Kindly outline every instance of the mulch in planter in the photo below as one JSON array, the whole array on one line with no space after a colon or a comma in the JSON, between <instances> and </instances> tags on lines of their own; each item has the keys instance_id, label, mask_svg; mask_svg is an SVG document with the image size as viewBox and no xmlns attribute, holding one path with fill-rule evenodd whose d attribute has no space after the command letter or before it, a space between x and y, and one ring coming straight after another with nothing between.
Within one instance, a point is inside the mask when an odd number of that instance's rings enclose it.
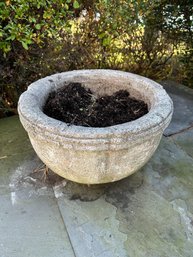
<instances>
[{"instance_id":1,"label":"mulch in planter","mask_svg":"<svg viewBox=\"0 0 193 257\"><path fill-rule=\"evenodd\" d=\"M144 115L148 112L148 108L147 104L140 100L136 100L136 99L129 96L129 92L125 90L120 90L111 95L106 95L98 97L97 98L89 88L85 88L81 83L69 83L68 85L61 88L55 92L51 92L44 106L43 110L45 114L51 117L64 122L71 124L89 127L105 127L119 124L131 121L139 118Z\"/></svg>"}]
</instances>

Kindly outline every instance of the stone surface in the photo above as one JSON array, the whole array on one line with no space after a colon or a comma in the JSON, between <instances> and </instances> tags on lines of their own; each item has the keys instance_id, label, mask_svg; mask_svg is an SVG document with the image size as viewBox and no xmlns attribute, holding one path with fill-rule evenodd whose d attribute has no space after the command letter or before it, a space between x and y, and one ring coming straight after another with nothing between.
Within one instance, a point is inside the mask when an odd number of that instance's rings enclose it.
<instances>
[{"instance_id":1,"label":"stone surface","mask_svg":"<svg viewBox=\"0 0 193 257\"><path fill-rule=\"evenodd\" d=\"M187 130L182 133L178 133L172 136L173 141L179 146L189 155L193 158L193 128L188 130Z\"/></svg>"},{"instance_id":2,"label":"stone surface","mask_svg":"<svg viewBox=\"0 0 193 257\"><path fill-rule=\"evenodd\" d=\"M68 232L77 257L83 257L81 256L90 257L104 257L127 257L128 253L124 246L127 239L127 235L123 233L119 230L120 221L116 218L116 214L117 208L107 202L102 197L94 201L90 201L70 200L62 196L58 201L63 217L65 221Z\"/></svg>"},{"instance_id":3,"label":"stone surface","mask_svg":"<svg viewBox=\"0 0 193 257\"><path fill-rule=\"evenodd\" d=\"M58 201L63 217L66 222L69 235L76 252L76 256L105 256L154 257L192 257L193 241L193 205L192 201L193 189L193 159L180 149L169 139L163 139L161 144L156 153L148 164L142 170L123 180L109 184L98 186L92 186L88 187L70 182L66 182L65 186L61 186Z\"/></svg>"},{"instance_id":4,"label":"stone surface","mask_svg":"<svg viewBox=\"0 0 193 257\"><path fill-rule=\"evenodd\" d=\"M28 176L40 163L31 147L28 137L22 128L17 116L0 120L0 207L0 256L3 257L39 257L46 256L51 257L56 256L61 257L65 256L74 257L73 250L70 243L66 229L56 202L52 188L48 187L43 184L38 185L33 177Z\"/></svg>"},{"instance_id":5,"label":"stone surface","mask_svg":"<svg viewBox=\"0 0 193 257\"><path fill-rule=\"evenodd\" d=\"M162 87L155 82L146 78L130 73L111 70L77 70L79 71L66 72L53 75L37 81L30 85L27 91L22 94L19 101L18 108L21 122L28 133L33 147L40 158L48 167L61 176L67 179L77 182L87 184L97 184L110 182L119 180L130 175L142 167L150 158L158 146L164 130L168 125L171 119L173 108L172 101ZM144 100L148 104L149 110L147 114L140 118L131 122L103 128L92 128L80 126L68 125L63 122L50 118L43 113L42 108L49 93L69 82L78 82L82 83L98 94L111 94L116 91L122 89L127 89L132 97Z\"/></svg>"},{"instance_id":6,"label":"stone surface","mask_svg":"<svg viewBox=\"0 0 193 257\"><path fill-rule=\"evenodd\" d=\"M190 127L193 127L193 90L177 83L173 81L163 81L161 83L172 99L174 104L174 111L173 115L172 120L169 126L165 131L164 134L167 136L177 133L186 129Z\"/></svg>"},{"instance_id":7,"label":"stone surface","mask_svg":"<svg viewBox=\"0 0 193 257\"><path fill-rule=\"evenodd\" d=\"M193 257L193 203L192 199L193 191L193 168L192 141L193 129L189 129L183 132L162 139L161 143L153 156L143 169L127 178L117 182L107 184L87 186L71 182L57 176L50 177L49 182L44 182L41 178L42 174L32 172L41 162L36 156L25 133L16 117L0 120L0 235L0 257L7 257L40 257L44 256L87 257Z\"/></svg>"},{"instance_id":8,"label":"stone surface","mask_svg":"<svg viewBox=\"0 0 193 257\"><path fill-rule=\"evenodd\" d=\"M10 201L10 195L1 195L0 198L1 207L0 218L0 257L35 257L39 257L46 256L51 257L56 256L61 257L65 256L74 257L74 255L62 220L56 204L55 199L45 196L40 196L35 199L30 199L23 201L20 199L16 198L13 207L13 201Z\"/></svg>"}]
</instances>

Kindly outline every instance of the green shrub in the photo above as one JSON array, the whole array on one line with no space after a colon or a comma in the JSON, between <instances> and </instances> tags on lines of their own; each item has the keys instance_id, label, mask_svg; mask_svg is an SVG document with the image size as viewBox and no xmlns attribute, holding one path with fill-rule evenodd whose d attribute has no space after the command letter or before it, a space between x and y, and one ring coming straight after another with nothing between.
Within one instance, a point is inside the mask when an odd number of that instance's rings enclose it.
<instances>
[{"instance_id":1,"label":"green shrub","mask_svg":"<svg viewBox=\"0 0 193 257\"><path fill-rule=\"evenodd\" d=\"M67 1L58 0L54 1L46 0L7 0L0 3L0 36L1 40L0 45L0 49L2 49L4 53L6 53L14 49L14 44L19 42L23 47L24 49L28 50L29 46L35 43L39 45L44 44L48 38L58 37L59 33L58 29L65 26L70 14L69 7L71 1L67 0Z\"/></svg>"},{"instance_id":2,"label":"green shrub","mask_svg":"<svg viewBox=\"0 0 193 257\"><path fill-rule=\"evenodd\" d=\"M171 76L175 69L177 75L181 73L181 80L191 84L191 69L192 55L190 49L192 48L191 23L191 1L178 1L170 3L169 0L140 1L110 0L99 0L95 1L77 0L56 1L46 0L7 0L0 3L0 69L1 73L0 84L0 116L16 112L17 102L20 95L32 81L53 73L76 69L99 68L119 69L136 73L158 80ZM178 53L181 42L185 50ZM184 19L178 19L183 15Z\"/></svg>"}]
</instances>

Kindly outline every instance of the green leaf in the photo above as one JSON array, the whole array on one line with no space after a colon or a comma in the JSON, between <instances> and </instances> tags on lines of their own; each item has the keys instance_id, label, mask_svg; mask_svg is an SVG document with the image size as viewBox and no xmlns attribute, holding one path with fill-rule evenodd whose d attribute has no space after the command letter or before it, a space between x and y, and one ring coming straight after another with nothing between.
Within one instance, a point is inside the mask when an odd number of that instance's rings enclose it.
<instances>
[{"instance_id":1,"label":"green leaf","mask_svg":"<svg viewBox=\"0 0 193 257\"><path fill-rule=\"evenodd\" d=\"M104 32L98 35L99 39L101 39L105 37L106 35L106 33Z\"/></svg>"},{"instance_id":2,"label":"green leaf","mask_svg":"<svg viewBox=\"0 0 193 257\"><path fill-rule=\"evenodd\" d=\"M23 47L24 47L24 49L28 50L28 44L27 46L26 42L23 41L21 42Z\"/></svg>"},{"instance_id":3,"label":"green leaf","mask_svg":"<svg viewBox=\"0 0 193 257\"><path fill-rule=\"evenodd\" d=\"M35 27L37 30L40 30L41 26L40 24L36 24Z\"/></svg>"},{"instance_id":4,"label":"green leaf","mask_svg":"<svg viewBox=\"0 0 193 257\"><path fill-rule=\"evenodd\" d=\"M104 38L102 42L103 47L104 46L106 46L110 45L111 40L108 36L107 38Z\"/></svg>"},{"instance_id":5,"label":"green leaf","mask_svg":"<svg viewBox=\"0 0 193 257\"><path fill-rule=\"evenodd\" d=\"M69 8L69 7L66 3L64 6L67 11Z\"/></svg>"},{"instance_id":6,"label":"green leaf","mask_svg":"<svg viewBox=\"0 0 193 257\"><path fill-rule=\"evenodd\" d=\"M71 0L68 0L65 2L70 3L71 3Z\"/></svg>"},{"instance_id":7,"label":"green leaf","mask_svg":"<svg viewBox=\"0 0 193 257\"><path fill-rule=\"evenodd\" d=\"M73 4L73 7L76 9L78 9L80 6L78 2L78 1L75 0Z\"/></svg>"},{"instance_id":8,"label":"green leaf","mask_svg":"<svg viewBox=\"0 0 193 257\"><path fill-rule=\"evenodd\" d=\"M17 37L14 35L9 36L6 40L6 41L13 40Z\"/></svg>"},{"instance_id":9,"label":"green leaf","mask_svg":"<svg viewBox=\"0 0 193 257\"><path fill-rule=\"evenodd\" d=\"M30 44L32 44L32 40L30 39L26 39L26 43L29 45Z\"/></svg>"}]
</instances>

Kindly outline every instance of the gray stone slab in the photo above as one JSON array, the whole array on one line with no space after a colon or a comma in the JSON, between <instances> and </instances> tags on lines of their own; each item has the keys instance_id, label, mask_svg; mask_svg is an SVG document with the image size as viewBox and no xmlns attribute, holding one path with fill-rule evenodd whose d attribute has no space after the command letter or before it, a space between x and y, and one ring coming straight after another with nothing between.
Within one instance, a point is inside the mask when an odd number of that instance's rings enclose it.
<instances>
[{"instance_id":1,"label":"gray stone slab","mask_svg":"<svg viewBox=\"0 0 193 257\"><path fill-rule=\"evenodd\" d=\"M193 158L193 128L191 129L190 129L178 134L175 134L172 138L176 144L182 148L185 152Z\"/></svg>"},{"instance_id":2,"label":"gray stone slab","mask_svg":"<svg viewBox=\"0 0 193 257\"><path fill-rule=\"evenodd\" d=\"M17 117L0 120L0 207L0 256L3 257L40 257L44 256L53 257L53 256L62 257L66 256L73 257L75 256L64 224L51 186L48 185L30 175L36 167L41 163L32 149L26 134L20 124Z\"/></svg>"},{"instance_id":3,"label":"gray stone slab","mask_svg":"<svg viewBox=\"0 0 193 257\"><path fill-rule=\"evenodd\" d=\"M25 256L33 257L40 257L44 256L51 257L55 256L60 257L74 257L73 252L66 233L64 233L64 225L58 210L55 200L47 197L48 196L42 196L35 199L29 199L25 201L18 201L13 206L9 195L0 196L0 204L1 208L0 217L0 257L27 257Z\"/></svg>"},{"instance_id":4,"label":"gray stone slab","mask_svg":"<svg viewBox=\"0 0 193 257\"><path fill-rule=\"evenodd\" d=\"M32 157L32 155L36 156L35 155L28 138L26 133L22 127L19 121L18 116L8 118L0 119L0 175L1 177L0 182L0 186L4 186L9 184L9 178L11 174L19 165L21 163L27 159Z\"/></svg>"},{"instance_id":5,"label":"gray stone slab","mask_svg":"<svg viewBox=\"0 0 193 257\"><path fill-rule=\"evenodd\" d=\"M124 246L127 239L127 235L119 231L119 227L120 221L116 217L116 212L117 208L112 205L107 203L103 197L99 199L92 202L71 201L71 200L65 198L61 198L57 201L59 201L60 209L66 225L76 256L80 257L84 256L85 257L125 257L129 256Z\"/></svg>"},{"instance_id":6,"label":"gray stone slab","mask_svg":"<svg viewBox=\"0 0 193 257\"><path fill-rule=\"evenodd\" d=\"M18 124L15 117L4 120L4 123L0 123L0 132L6 135L0 139L1 149L1 157L6 156L0 160L0 257L49 256L68 257L74 256L81 257L182 257L192 257L193 241L193 203L192 199L193 191L193 158L191 157L190 146L183 148L184 139L177 142L177 135L169 138L163 138L159 147L154 155L144 168L126 179L110 184L88 186L78 184L53 176L49 183L41 180L40 176L32 171L41 163L34 153L25 134L22 134L21 129L13 129L11 135L13 148L6 143L9 136L9 131L13 126L11 121L13 118L13 124ZM185 136L187 141L190 134ZM29 150L25 152L24 146Z\"/></svg>"},{"instance_id":7,"label":"gray stone slab","mask_svg":"<svg viewBox=\"0 0 193 257\"><path fill-rule=\"evenodd\" d=\"M70 182L66 182L56 188L55 192L58 199L59 206L67 228L72 244L77 256L98 256L105 257L109 256L120 257L124 256L133 257L192 257L193 241L193 204L192 200L193 190L193 159L180 149L170 140L164 138L156 153L151 160L142 170L123 180L115 183L97 186L91 186L81 185Z\"/></svg>"},{"instance_id":8,"label":"gray stone slab","mask_svg":"<svg viewBox=\"0 0 193 257\"><path fill-rule=\"evenodd\" d=\"M193 89L184 86L173 81L163 81L161 83L172 99L174 104L174 112L173 116L172 121L169 126L165 131L164 134L167 136L177 133L183 130L193 126Z\"/></svg>"}]
</instances>

